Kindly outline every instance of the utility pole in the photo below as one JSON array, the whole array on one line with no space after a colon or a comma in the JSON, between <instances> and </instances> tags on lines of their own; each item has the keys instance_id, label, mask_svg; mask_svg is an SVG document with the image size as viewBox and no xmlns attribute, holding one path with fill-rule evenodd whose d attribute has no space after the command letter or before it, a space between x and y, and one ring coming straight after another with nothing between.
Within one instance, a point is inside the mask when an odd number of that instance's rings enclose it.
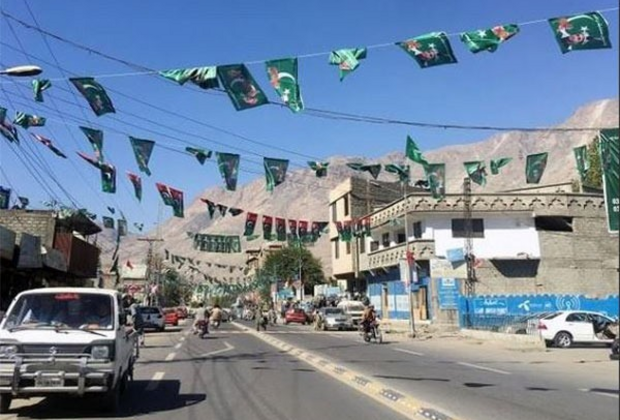
<instances>
[{"instance_id":1,"label":"utility pole","mask_svg":"<svg viewBox=\"0 0 620 420\"><path fill-rule=\"evenodd\" d=\"M415 324L414 317L413 298L411 290L411 284L413 280L412 271L416 270L415 261L412 266L409 265L410 259L408 258L410 250L409 249L409 239L408 216L408 210L406 188L407 184L402 181L404 208L405 239L405 254L407 271L407 279L406 283L409 307L409 332L411 338L415 337Z\"/></svg>"},{"instance_id":2,"label":"utility pole","mask_svg":"<svg viewBox=\"0 0 620 420\"><path fill-rule=\"evenodd\" d=\"M159 289L160 276L159 269L154 270L155 267L153 255L153 244L156 242L163 242L163 239L159 238L150 238L139 238L136 240L148 243L147 258L147 269L146 273L147 281L149 285L153 283L152 278L152 274L156 271L155 281ZM155 305L159 303L158 301L156 302L152 301L148 303ZM150 289L149 292L150 295Z\"/></svg>"},{"instance_id":3,"label":"utility pole","mask_svg":"<svg viewBox=\"0 0 620 420\"><path fill-rule=\"evenodd\" d=\"M467 276L465 286L465 294L468 296L475 296L475 282L477 281L474 262L473 259L473 226L471 204L471 179L468 177L464 179L463 189L464 207L464 220L465 242L465 257L467 272Z\"/></svg>"}]
</instances>

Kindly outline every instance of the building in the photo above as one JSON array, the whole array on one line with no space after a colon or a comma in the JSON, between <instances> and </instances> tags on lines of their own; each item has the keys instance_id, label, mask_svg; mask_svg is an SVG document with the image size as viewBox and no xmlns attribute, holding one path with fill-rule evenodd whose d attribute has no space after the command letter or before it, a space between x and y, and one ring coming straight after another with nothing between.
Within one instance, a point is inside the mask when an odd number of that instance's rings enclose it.
<instances>
[{"instance_id":1,"label":"building","mask_svg":"<svg viewBox=\"0 0 620 420\"><path fill-rule=\"evenodd\" d=\"M446 323L457 323L460 297L464 294L491 296L520 295L584 295L601 297L618 294L618 238L607 233L604 199L600 193L572 193L570 184L560 184L546 190L541 188L466 196L462 194L449 194L439 201L424 193L414 193L371 213L371 237L354 238L343 253L333 255L334 275L365 280L370 299L385 319L409 319L411 310L416 321L425 320ZM471 237L471 264L476 280L469 282L465 251L467 235ZM407 245L415 261L416 272L408 273L406 261ZM402 279L408 276L413 280L408 291ZM471 234L466 233L466 220L471 220ZM466 206L468 202L471 210L467 217ZM354 187L348 194L358 194Z\"/></svg>"},{"instance_id":2,"label":"building","mask_svg":"<svg viewBox=\"0 0 620 420\"><path fill-rule=\"evenodd\" d=\"M48 210L36 210L14 209L12 210L0 210L0 261L1 265L0 310L5 310L13 297L21 291L42 286L98 286L98 269L100 250L96 243L96 235L102 229L82 213L61 214Z\"/></svg>"}]
</instances>

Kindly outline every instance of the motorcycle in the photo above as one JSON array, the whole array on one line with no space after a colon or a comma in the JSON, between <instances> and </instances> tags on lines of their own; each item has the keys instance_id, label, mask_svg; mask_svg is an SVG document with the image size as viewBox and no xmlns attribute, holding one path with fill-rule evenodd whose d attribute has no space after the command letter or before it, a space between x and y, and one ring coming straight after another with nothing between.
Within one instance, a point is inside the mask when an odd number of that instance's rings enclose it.
<instances>
[{"instance_id":1,"label":"motorcycle","mask_svg":"<svg viewBox=\"0 0 620 420\"><path fill-rule=\"evenodd\" d=\"M383 342L383 338L382 333L379 326L379 323L375 321L370 325L366 326L360 323L360 332L365 342L369 343L373 341L380 344Z\"/></svg>"},{"instance_id":2,"label":"motorcycle","mask_svg":"<svg viewBox=\"0 0 620 420\"><path fill-rule=\"evenodd\" d=\"M205 338L205 336L209 334L209 322L206 320L199 320L195 325L192 331L194 335L198 335L201 338Z\"/></svg>"}]
</instances>

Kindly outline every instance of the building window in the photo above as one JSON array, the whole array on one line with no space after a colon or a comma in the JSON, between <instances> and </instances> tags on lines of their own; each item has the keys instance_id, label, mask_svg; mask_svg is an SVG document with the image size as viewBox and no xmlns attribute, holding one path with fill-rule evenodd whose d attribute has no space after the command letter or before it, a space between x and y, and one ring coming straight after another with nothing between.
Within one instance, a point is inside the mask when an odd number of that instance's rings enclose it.
<instances>
[{"instance_id":1,"label":"building window","mask_svg":"<svg viewBox=\"0 0 620 420\"><path fill-rule=\"evenodd\" d=\"M337 238L334 242L334 251L335 259L339 259L340 256L339 251L339 241Z\"/></svg>"},{"instance_id":2,"label":"building window","mask_svg":"<svg viewBox=\"0 0 620 420\"><path fill-rule=\"evenodd\" d=\"M535 224L536 230L541 231L571 232L573 232L573 217L551 216L539 216L535 218Z\"/></svg>"},{"instance_id":3,"label":"building window","mask_svg":"<svg viewBox=\"0 0 620 420\"><path fill-rule=\"evenodd\" d=\"M399 232L397 235L397 242L398 244L405 243L406 241L406 234L403 232Z\"/></svg>"},{"instance_id":4,"label":"building window","mask_svg":"<svg viewBox=\"0 0 620 420\"><path fill-rule=\"evenodd\" d=\"M336 221L338 220L337 215L337 207L336 202L335 202L331 204L332 221Z\"/></svg>"},{"instance_id":5,"label":"building window","mask_svg":"<svg viewBox=\"0 0 620 420\"><path fill-rule=\"evenodd\" d=\"M378 250L379 248L379 242L377 241L372 241L370 245L370 252L373 252Z\"/></svg>"},{"instance_id":6,"label":"building window","mask_svg":"<svg viewBox=\"0 0 620 420\"><path fill-rule=\"evenodd\" d=\"M413 223L413 235L415 239L421 239L422 237L422 222L418 221Z\"/></svg>"},{"instance_id":7,"label":"building window","mask_svg":"<svg viewBox=\"0 0 620 420\"><path fill-rule=\"evenodd\" d=\"M366 246L366 242L365 238L361 237L359 241L359 246L360 254L364 254L366 250L365 251Z\"/></svg>"},{"instance_id":8,"label":"building window","mask_svg":"<svg viewBox=\"0 0 620 420\"><path fill-rule=\"evenodd\" d=\"M345 244L346 250L346 254L349 255L351 254L351 244L350 242L346 242Z\"/></svg>"},{"instance_id":9,"label":"building window","mask_svg":"<svg viewBox=\"0 0 620 420\"><path fill-rule=\"evenodd\" d=\"M388 233L384 233L382 236L382 243L383 247L389 247L390 245L390 234Z\"/></svg>"},{"instance_id":10,"label":"building window","mask_svg":"<svg viewBox=\"0 0 620 420\"><path fill-rule=\"evenodd\" d=\"M344 201L344 216L348 216L349 214L349 197L350 196L346 195L343 197Z\"/></svg>"},{"instance_id":11,"label":"building window","mask_svg":"<svg viewBox=\"0 0 620 420\"><path fill-rule=\"evenodd\" d=\"M466 238L465 223L465 219L452 219L452 238ZM483 219L471 219L472 233L471 238L484 238L484 226Z\"/></svg>"}]
</instances>

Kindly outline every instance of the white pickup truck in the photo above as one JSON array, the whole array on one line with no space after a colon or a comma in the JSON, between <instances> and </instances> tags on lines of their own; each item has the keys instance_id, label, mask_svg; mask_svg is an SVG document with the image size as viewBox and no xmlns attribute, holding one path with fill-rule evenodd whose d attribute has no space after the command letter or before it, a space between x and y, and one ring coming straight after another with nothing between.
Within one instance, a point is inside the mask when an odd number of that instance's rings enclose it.
<instances>
[{"instance_id":1,"label":"white pickup truck","mask_svg":"<svg viewBox=\"0 0 620 420\"><path fill-rule=\"evenodd\" d=\"M0 325L0 413L6 413L14 397L47 396L54 394L71 394L76 395L101 394L103 406L108 410L115 411L119 408L121 396L133 374L133 366L138 356L138 333L127 326L126 317L119 292L111 290L88 288L43 288L22 292L13 301Z\"/></svg>"}]
</instances>

